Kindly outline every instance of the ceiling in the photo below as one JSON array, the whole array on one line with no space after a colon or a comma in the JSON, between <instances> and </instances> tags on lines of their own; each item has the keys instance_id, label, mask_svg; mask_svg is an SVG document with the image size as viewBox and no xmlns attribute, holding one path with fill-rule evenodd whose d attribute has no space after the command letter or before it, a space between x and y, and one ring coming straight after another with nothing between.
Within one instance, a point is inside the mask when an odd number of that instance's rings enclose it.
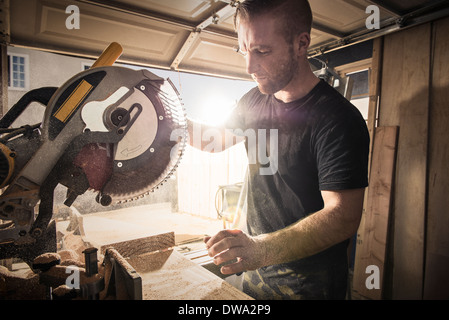
<instances>
[{"instance_id":1,"label":"ceiling","mask_svg":"<svg viewBox=\"0 0 449 320\"><path fill-rule=\"evenodd\" d=\"M4 15L9 12L9 19L2 19L1 26L5 40L8 44L85 57L96 58L112 42L119 42L125 48L119 62L129 63L153 67L242 79L247 79L244 58L235 51L237 40L233 25L234 0L82 0L75 1L60 0L11 0L2 2ZM312 37L311 56L334 50L421 23L449 15L448 1L434 0L310 0L314 18ZM369 5L375 5L380 11L380 29L367 29L366 20L373 12L365 12ZM72 17L73 11L66 13L66 8L70 5L76 5L79 9L79 29L66 27L66 21Z\"/></svg>"}]
</instances>

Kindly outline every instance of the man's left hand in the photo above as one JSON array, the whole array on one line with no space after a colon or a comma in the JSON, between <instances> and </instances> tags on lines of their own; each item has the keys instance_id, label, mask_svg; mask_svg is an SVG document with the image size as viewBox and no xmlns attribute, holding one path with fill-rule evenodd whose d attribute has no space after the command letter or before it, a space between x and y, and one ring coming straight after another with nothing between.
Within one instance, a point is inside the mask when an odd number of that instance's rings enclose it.
<instances>
[{"instance_id":1,"label":"man's left hand","mask_svg":"<svg viewBox=\"0 0 449 320\"><path fill-rule=\"evenodd\" d=\"M263 240L258 238L249 236L240 230L223 230L212 237L205 237L204 241L208 250L209 256L214 257L214 264L219 265L236 259L236 262L225 265L221 269L222 274L231 274L238 273L249 270L254 270L264 266L265 250Z\"/></svg>"}]
</instances>

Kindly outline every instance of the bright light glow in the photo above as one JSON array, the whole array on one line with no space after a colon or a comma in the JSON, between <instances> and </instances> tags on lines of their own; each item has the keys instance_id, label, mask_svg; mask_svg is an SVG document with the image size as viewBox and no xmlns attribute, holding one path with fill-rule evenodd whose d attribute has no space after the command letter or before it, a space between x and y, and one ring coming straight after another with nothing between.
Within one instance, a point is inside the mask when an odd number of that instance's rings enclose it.
<instances>
[{"instance_id":1,"label":"bright light glow","mask_svg":"<svg viewBox=\"0 0 449 320\"><path fill-rule=\"evenodd\" d=\"M236 101L232 101L229 97L223 96L223 94L211 93L206 93L199 98L200 108L201 111L200 120L204 123L209 125L216 126L223 124L236 104Z\"/></svg>"}]
</instances>

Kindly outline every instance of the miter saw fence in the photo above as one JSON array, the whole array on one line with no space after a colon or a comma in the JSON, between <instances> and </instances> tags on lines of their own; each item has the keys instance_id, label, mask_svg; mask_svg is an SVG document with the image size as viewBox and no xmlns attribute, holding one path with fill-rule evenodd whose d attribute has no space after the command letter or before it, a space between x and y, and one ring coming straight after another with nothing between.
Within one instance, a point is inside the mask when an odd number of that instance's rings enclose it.
<instances>
[{"instance_id":1,"label":"miter saw fence","mask_svg":"<svg viewBox=\"0 0 449 320\"><path fill-rule=\"evenodd\" d=\"M0 259L8 257L19 251L19 256L42 240L47 231L52 215L54 189L59 183L67 187L66 205L70 206L78 196L91 189L98 192L96 200L103 205L131 200L141 197L157 188L173 174L181 158L187 138L187 121L179 95L171 82L155 75L147 70L134 70L122 67L106 66L92 68L76 75L59 88L42 88L28 92L0 121L0 187L5 188L0 197L0 220L4 221L0 226ZM46 106L44 118L41 124L22 127L18 129L9 129L13 122L32 102L38 102ZM32 259L44 250L33 248L33 255L25 258ZM40 201L39 208L35 213L35 207Z\"/></svg>"}]
</instances>

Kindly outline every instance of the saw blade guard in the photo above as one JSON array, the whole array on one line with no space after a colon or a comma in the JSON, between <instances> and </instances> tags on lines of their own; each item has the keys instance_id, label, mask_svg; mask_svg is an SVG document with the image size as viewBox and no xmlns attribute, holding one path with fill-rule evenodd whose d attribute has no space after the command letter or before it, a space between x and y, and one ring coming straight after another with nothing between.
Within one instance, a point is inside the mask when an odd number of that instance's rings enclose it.
<instances>
[{"instance_id":1,"label":"saw blade guard","mask_svg":"<svg viewBox=\"0 0 449 320\"><path fill-rule=\"evenodd\" d=\"M140 198L152 192L173 175L183 154L187 137L187 122L185 112L178 93L169 79L163 79L146 70L135 70L122 67L108 66L89 69L77 75L59 88L49 103L43 124L43 141L52 141L54 145L63 145L65 141L79 141L74 149L78 152L73 161L74 165L82 169L88 180L90 189L98 191L100 199L109 199L102 204L107 205L111 202L124 202Z\"/></svg>"}]
</instances>

